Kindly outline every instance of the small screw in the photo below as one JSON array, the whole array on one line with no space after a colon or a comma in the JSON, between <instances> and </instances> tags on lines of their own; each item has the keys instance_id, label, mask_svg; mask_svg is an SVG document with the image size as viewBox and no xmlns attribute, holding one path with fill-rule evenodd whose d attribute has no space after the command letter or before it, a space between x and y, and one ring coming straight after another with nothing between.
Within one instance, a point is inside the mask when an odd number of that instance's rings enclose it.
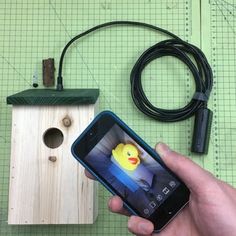
<instances>
[{"instance_id":1,"label":"small screw","mask_svg":"<svg viewBox=\"0 0 236 236\"><path fill-rule=\"evenodd\" d=\"M56 162L57 159L56 156L49 156L49 158L48 159L52 162Z\"/></svg>"},{"instance_id":2,"label":"small screw","mask_svg":"<svg viewBox=\"0 0 236 236\"><path fill-rule=\"evenodd\" d=\"M71 125L71 119L68 117L67 117L63 118L62 122L63 120L63 125L66 127L70 127Z\"/></svg>"},{"instance_id":3,"label":"small screw","mask_svg":"<svg viewBox=\"0 0 236 236\"><path fill-rule=\"evenodd\" d=\"M34 88L37 88L38 86L38 77L37 66L35 66L35 70L33 76L33 82L32 80L33 83L32 84Z\"/></svg>"}]
</instances>

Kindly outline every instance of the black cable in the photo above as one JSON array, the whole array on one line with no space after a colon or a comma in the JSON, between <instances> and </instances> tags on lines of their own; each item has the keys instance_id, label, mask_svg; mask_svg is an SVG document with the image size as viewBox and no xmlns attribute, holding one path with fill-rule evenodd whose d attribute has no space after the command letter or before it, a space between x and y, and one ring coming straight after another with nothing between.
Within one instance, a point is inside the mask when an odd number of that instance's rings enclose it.
<instances>
[{"instance_id":1,"label":"black cable","mask_svg":"<svg viewBox=\"0 0 236 236\"><path fill-rule=\"evenodd\" d=\"M165 122L171 122L180 121L188 118L192 116L199 108L203 107L207 107L207 101L209 97L212 87L213 77L211 68L205 56L201 50L195 46L184 41L179 39L170 39L162 41L151 47L142 54L136 63L132 70L130 78L131 82L131 92L133 100L136 105L140 111L149 116L157 120ZM196 87L196 91L192 99L185 107L178 109L171 110L156 108L158 107L153 106L144 93L141 81L141 74L143 69L153 60L164 56L173 56L179 59L188 66L192 73L195 81Z\"/></svg>"},{"instance_id":2,"label":"black cable","mask_svg":"<svg viewBox=\"0 0 236 236\"><path fill-rule=\"evenodd\" d=\"M124 25L139 26L151 29L157 31L161 32L167 35L177 39L181 39L179 37L172 33L166 30L155 26L150 24L140 22L128 21L111 21L113 22L109 22L102 24L101 24L89 29L90 30L85 31L78 35L74 37L67 43L62 52L61 55L59 63L58 75L57 80L57 90L62 90L63 88L62 68L63 64L63 60L66 52L69 47L73 42L86 35L92 32L102 28L114 25Z\"/></svg>"},{"instance_id":3,"label":"black cable","mask_svg":"<svg viewBox=\"0 0 236 236\"><path fill-rule=\"evenodd\" d=\"M135 64L130 75L131 89L132 99L139 110L148 116L163 122L171 122L180 121L188 118L195 114L198 120L195 119L195 129L197 124L199 126L193 136L195 140L192 146L192 150L196 152L205 153L207 152L210 132L208 128L210 125L212 116L211 112L207 107L207 102L211 92L213 83L213 76L211 68L203 52L195 46L185 41L184 41L174 34L166 30L147 23L128 21L113 21L102 24L96 26L76 36L69 41L64 48L61 54L59 65L57 83L57 90L62 92L63 88L62 67L65 54L71 44L78 39L92 32L102 28L114 25L127 25L144 27L170 36L172 38L160 42L147 49L140 57ZM192 73L196 84L196 90L194 95L190 102L185 107L172 110L163 109L156 107L149 101L144 92L141 79L142 70L152 61L163 56L174 56L186 64ZM202 123L206 122L206 127L203 129ZM200 142L204 142L202 147ZM198 130L200 126L201 130L199 132Z\"/></svg>"}]
</instances>

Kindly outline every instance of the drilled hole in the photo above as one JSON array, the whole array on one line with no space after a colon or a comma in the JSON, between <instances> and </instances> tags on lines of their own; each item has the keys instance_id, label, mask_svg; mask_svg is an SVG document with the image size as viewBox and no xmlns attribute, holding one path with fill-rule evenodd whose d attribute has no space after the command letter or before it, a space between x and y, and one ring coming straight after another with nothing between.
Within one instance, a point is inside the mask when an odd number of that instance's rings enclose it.
<instances>
[{"instance_id":1,"label":"drilled hole","mask_svg":"<svg viewBox=\"0 0 236 236\"><path fill-rule=\"evenodd\" d=\"M59 129L55 128L51 128L49 129L45 132L43 136L43 140L46 146L53 149L54 148L55 148L59 147L62 143L64 138L63 134Z\"/></svg>"}]
</instances>

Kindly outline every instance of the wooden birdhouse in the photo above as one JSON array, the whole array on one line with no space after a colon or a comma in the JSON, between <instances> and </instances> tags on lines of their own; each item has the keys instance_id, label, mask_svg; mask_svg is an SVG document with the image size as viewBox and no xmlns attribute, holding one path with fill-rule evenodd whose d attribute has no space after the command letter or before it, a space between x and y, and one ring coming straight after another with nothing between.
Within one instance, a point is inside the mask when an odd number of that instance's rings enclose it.
<instances>
[{"instance_id":1,"label":"wooden birdhouse","mask_svg":"<svg viewBox=\"0 0 236 236\"><path fill-rule=\"evenodd\" d=\"M86 127L94 117L99 93L99 89L71 89L60 91L45 89L35 89L24 91L7 97L7 103L13 105L12 110L12 128L10 174L9 201L8 224L90 224L95 221L97 214L97 183L86 178L84 174L84 168L72 157L71 150L71 146L73 142Z\"/></svg>"}]
</instances>

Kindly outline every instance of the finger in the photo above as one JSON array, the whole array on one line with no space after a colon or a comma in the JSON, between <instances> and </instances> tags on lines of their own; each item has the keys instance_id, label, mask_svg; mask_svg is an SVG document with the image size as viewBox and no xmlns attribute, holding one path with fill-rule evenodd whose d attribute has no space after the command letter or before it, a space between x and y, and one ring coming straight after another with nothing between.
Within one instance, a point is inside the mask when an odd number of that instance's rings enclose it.
<instances>
[{"instance_id":1,"label":"finger","mask_svg":"<svg viewBox=\"0 0 236 236\"><path fill-rule=\"evenodd\" d=\"M192 192L197 192L203 185L202 183L216 182L216 178L211 174L207 171L202 168L198 165L188 158L182 155L171 150L166 144L160 143L156 145L156 150L168 168L174 172L187 186Z\"/></svg>"},{"instance_id":2,"label":"finger","mask_svg":"<svg viewBox=\"0 0 236 236\"><path fill-rule=\"evenodd\" d=\"M218 180L220 184L219 184L222 189L223 192L226 193L229 198L236 203L236 198L234 197L236 193L236 188L235 188L227 183L221 180Z\"/></svg>"},{"instance_id":3,"label":"finger","mask_svg":"<svg viewBox=\"0 0 236 236\"><path fill-rule=\"evenodd\" d=\"M151 235L154 229L154 228L153 224L149 221L143 218L136 216L131 216L129 219L128 224L128 228L131 233L141 235Z\"/></svg>"},{"instance_id":4,"label":"finger","mask_svg":"<svg viewBox=\"0 0 236 236\"><path fill-rule=\"evenodd\" d=\"M90 171L89 173L85 168L85 175L89 178L95 180L97 179L91 174L90 175Z\"/></svg>"},{"instance_id":5,"label":"finger","mask_svg":"<svg viewBox=\"0 0 236 236\"><path fill-rule=\"evenodd\" d=\"M108 203L109 210L114 213L118 213L126 216L130 216L131 215L123 206L123 202L121 198L117 196L112 196L114 197L111 197Z\"/></svg>"}]
</instances>

